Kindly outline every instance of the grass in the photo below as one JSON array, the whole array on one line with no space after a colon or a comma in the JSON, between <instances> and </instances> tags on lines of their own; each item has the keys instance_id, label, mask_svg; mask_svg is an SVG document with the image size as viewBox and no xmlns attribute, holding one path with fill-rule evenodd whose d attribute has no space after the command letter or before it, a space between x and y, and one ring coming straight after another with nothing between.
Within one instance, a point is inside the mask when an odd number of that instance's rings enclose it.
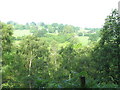
<instances>
[{"instance_id":1,"label":"grass","mask_svg":"<svg viewBox=\"0 0 120 90\"><path fill-rule=\"evenodd\" d=\"M88 41L89 37L85 36L82 36L78 37L79 42L81 42L83 46L84 46L88 45Z\"/></svg>"},{"instance_id":2,"label":"grass","mask_svg":"<svg viewBox=\"0 0 120 90\"><path fill-rule=\"evenodd\" d=\"M46 33L49 35L53 35L57 36L59 34L55 33Z\"/></svg>"},{"instance_id":3,"label":"grass","mask_svg":"<svg viewBox=\"0 0 120 90\"><path fill-rule=\"evenodd\" d=\"M13 36L16 37L21 37L27 35L32 35L32 33L30 33L30 30L14 30L13 32Z\"/></svg>"},{"instance_id":4,"label":"grass","mask_svg":"<svg viewBox=\"0 0 120 90\"><path fill-rule=\"evenodd\" d=\"M30 33L30 30L14 30L13 36L16 37L21 37L27 35L32 35L32 33ZM78 42L82 43L83 47L84 46L88 45L88 38L90 37L84 36L79 36L75 37L78 39ZM48 33L48 35L51 35L56 36L58 34L54 33ZM62 43L58 46L67 46L65 45L69 43L63 43L65 44ZM17 45L19 42L16 42Z\"/></svg>"}]
</instances>

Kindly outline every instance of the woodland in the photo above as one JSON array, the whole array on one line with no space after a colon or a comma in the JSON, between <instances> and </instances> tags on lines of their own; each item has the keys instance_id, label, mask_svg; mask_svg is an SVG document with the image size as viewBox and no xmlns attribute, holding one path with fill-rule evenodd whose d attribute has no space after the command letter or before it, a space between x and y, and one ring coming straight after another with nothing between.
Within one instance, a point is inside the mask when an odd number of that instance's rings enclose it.
<instances>
[{"instance_id":1,"label":"woodland","mask_svg":"<svg viewBox=\"0 0 120 90\"><path fill-rule=\"evenodd\" d=\"M2 80L2 88L116 88L120 88L120 52L119 54L120 48L120 21L119 23L120 18L118 15L118 9L114 9L106 18L104 24L102 28L91 28L87 27L83 29L83 28L71 25L54 23L50 24L46 24L43 22L38 23L34 22L23 24L19 24L13 21L8 21L7 23L0 21L0 38L1 40L0 45L0 49L1 57L0 61L2 64L1 68ZM81 84L80 77L85 77L85 86L83 87Z\"/></svg>"}]
</instances>

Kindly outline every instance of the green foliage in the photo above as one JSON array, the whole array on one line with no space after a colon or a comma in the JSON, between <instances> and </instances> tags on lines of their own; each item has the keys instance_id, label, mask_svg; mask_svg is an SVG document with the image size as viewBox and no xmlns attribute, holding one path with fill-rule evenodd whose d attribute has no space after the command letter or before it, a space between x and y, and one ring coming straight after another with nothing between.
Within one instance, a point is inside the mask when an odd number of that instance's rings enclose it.
<instances>
[{"instance_id":1,"label":"green foliage","mask_svg":"<svg viewBox=\"0 0 120 90\"><path fill-rule=\"evenodd\" d=\"M120 74L120 64L119 57L120 59L119 55L120 45L120 36L119 34L120 26L118 22L119 19L117 10L114 10L111 15L106 18L105 23L102 30L101 31L101 38L98 44L95 48L93 52L93 59L96 63L96 67L97 71L96 73L97 78L99 77L102 78L98 81L102 82L113 83L120 85L120 78L119 80Z\"/></svg>"},{"instance_id":2,"label":"green foliage","mask_svg":"<svg viewBox=\"0 0 120 90\"><path fill-rule=\"evenodd\" d=\"M74 30L73 26L69 25L65 25L63 29L63 34L72 33L74 32Z\"/></svg>"},{"instance_id":3,"label":"green foliage","mask_svg":"<svg viewBox=\"0 0 120 90\"><path fill-rule=\"evenodd\" d=\"M101 29L102 28L85 28L85 30L97 31Z\"/></svg>"},{"instance_id":4,"label":"green foliage","mask_svg":"<svg viewBox=\"0 0 120 90\"><path fill-rule=\"evenodd\" d=\"M0 32L2 33L2 37L0 37L2 40L2 57L2 61L3 67L2 65L3 82L2 84L3 88L81 88L80 77L85 77L86 79L86 83L85 87L88 88L118 88L120 84L120 63L119 59L120 43L120 37L119 33L120 27L118 20L119 19L117 10L114 10L110 16L108 16L103 27L100 32L101 36L99 37L99 30L94 28L90 28L87 30L92 30L83 34L88 36L82 36L80 35L84 35L77 30L81 29L79 27L75 27L71 25L66 25L54 23L49 25L42 22L40 23L30 22L32 23L26 23L26 25L21 25L11 21L6 24L0 22ZM13 31L12 29L22 29L20 30L28 29L34 34L22 37L13 37ZM88 46L88 37L90 41L91 39L91 44L90 42ZM86 43L86 45L83 45L83 42ZM101 38L100 39L97 43L98 38ZM20 43L16 43L17 40ZM13 28L12 27L13 24Z\"/></svg>"},{"instance_id":5,"label":"green foliage","mask_svg":"<svg viewBox=\"0 0 120 90\"><path fill-rule=\"evenodd\" d=\"M46 34L45 36L48 42L51 43L51 41L55 40L56 41L60 43L65 43L65 42L70 40L73 36L72 34L65 34L67 35L60 34L56 35L52 34Z\"/></svg>"},{"instance_id":6,"label":"green foliage","mask_svg":"<svg viewBox=\"0 0 120 90\"><path fill-rule=\"evenodd\" d=\"M7 87L11 87L14 85L11 85L11 83L14 79L14 78L11 74L13 73L10 71L12 68L13 57L12 48L13 48L12 45L12 36L13 32L12 27L13 26L5 24L1 22L0 23L0 30L2 34L2 72L3 70L2 76L3 80L2 80L4 84L3 83L3 88L4 86Z\"/></svg>"},{"instance_id":7,"label":"green foliage","mask_svg":"<svg viewBox=\"0 0 120 90\"><path fill-rule=\"evenodd\" d=\"M34 87L35 85L35 81L32 81L42 76L44 79L45 75L44 77L44 72L48 72L45 70L47 70L46 65L48 65L49 62L48 61L49 57L48 59L49 52L47 48L47 44L45 42L38 38L32 36L28 36L23 39L23 40L20 44L20 46L17 52L18 52L19 57L21 58L23 63L21 63L23 67L20 68L23 68L22 72L21 71L17 73L21 74L19 73L26 72L23 74L25 78L25 76L28 77L25 79L23 80L21 77L21 82L24 82L25 84L27 78L28 78L28 81L29 81L28 84L26 83L25 87Z\"/></svg>"},{"instance_id":8,"label":"green foliage","mask_svg":"<svg viewBox=\"0 0 120 90\"><path fill-rule=\"evenodd\" d=\"M83 34L84 33L80 32L79 31L78 36L83 36Z\"/></svg>"},{"instance_id":9,"label":"green foliage","mask_svg":"<svg viewBox=\"0 0 120 90\"><path fill-rule=\"evenodd\" d=\"M38 37L44 37L47 32L45 29L40 29L42 30L38 30L35 32L33 34Z\"/></svg>"},{"instance_id":10,"label":"green foliage","mask_svg":"<svg viewBox=\"0 0 120 90\"><path fill-rule=\"evenodd\" d=\"M93 41L97 41L99 38L99 32L94 33L96 34L89 34L89 40Z\"/></svg>"},{"instance_id":11,"label":"green foliage","mask_svg":"<svg viewBox=\"0 0 120 90\"><path fill-rule=\"evenodd\" d=\"M2 23L0 23L0 25L2 28L1 27L2 33L2 41L3 51L9 51L11 47L12 42L11 38L12 40L12 35L13 33L11 25L7 25Z\"/></svg>"}]
</instances>

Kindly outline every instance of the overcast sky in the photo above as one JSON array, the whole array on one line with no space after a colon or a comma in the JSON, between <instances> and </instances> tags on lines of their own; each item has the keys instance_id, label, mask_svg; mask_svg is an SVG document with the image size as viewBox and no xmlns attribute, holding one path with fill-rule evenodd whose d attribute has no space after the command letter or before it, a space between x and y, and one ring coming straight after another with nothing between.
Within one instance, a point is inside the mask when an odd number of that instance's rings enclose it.
<instances>
[{"instance_id":1,"label":"overcast sky","mask_svg":"<svg viewBox=\"0 0 120 90\"><path fill-rule=\"evenodd\" d=\"M15 21L19 23L24 23L33 21L38 22L53 23L57 22L58 23L69 24L82 27L102 27L103 23L104 25L104 20L106 17L106 16L110 14L113 9L118 9L118 1L120 1L120 0L0 0L0 20L4 22L12 20L13 21Z\"/></svg>"}]
</instances>

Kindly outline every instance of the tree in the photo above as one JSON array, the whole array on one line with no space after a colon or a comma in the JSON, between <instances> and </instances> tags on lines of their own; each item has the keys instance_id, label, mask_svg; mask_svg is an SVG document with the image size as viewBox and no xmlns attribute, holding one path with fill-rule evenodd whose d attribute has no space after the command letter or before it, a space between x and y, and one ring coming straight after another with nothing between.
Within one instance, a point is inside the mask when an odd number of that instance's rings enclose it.
<instances>
[{"instance_id":1,"label":"tree","mask_svg":"<svg viewBox=\"0 0 120 90\"><path fill-rule=\"evenodd\" d=\"M46 29L42 29L40 30L36 30L36 32L34 32L34 35L38 37L44 37L47 32Z\"/></svg>"},{"instance_id":2,"label":"tree","mask_svg":"<svg viewBox=\"0 0 120 90\"><path fill-rule=\"evenodd\" d=\"M25 25L20 24L16 24L15 26L14 24L14 29L17 30L24 30L25 29Z\"/></svg>"},{"instance_id":3,"label":"tree","mask_svg":"<svg viewBox=\"0 0 120 90\"><path fill-rule=\"evenodd\" d=\"M54 33L55 32L55 28L53 27L51 26L53 25L48 25L48 29L49 33Z\"/></svg>"},{"instance_id":4,"label":"tree","mask_svg":"<svg viewBox=\"0 0 120 90\"><path fill-rule=\"evenodd\" d=\"M30 28L30 27L29 23L26 23L25 25L25 29L29 30Z\"/></svg>"},{"instance_id":5,"label":"tree","mask_svg":"<svg viewBox=\"0 0 120 90\"><path fill-rule=\"evenodd\" d=\"M97 31L96 33L92 34L87 34L89 35L89 39L87 40L96 41L99 39L99 32Z\"/></svg>"},{"instance_id":6,"label":"tree","mask_svg":"<svg viewBox=\"0 0 120 90\"><path fill-rule=\"evenodd\" d=\"M2 38L1 36L2 40L1 39L2 43L2 80L3 78L2 82L3 80L2 86L5 87L12 87L11 81L12 83L14 80L13 73L12 75L11 69L13 68L12 63L14 61L13 58L13 52L12 48L13 48L12 42L12 38L13 30L11 29L13 29L11 25L9 24L10 25L6 24L5 24L1 22L0 23L0 31L2 34Z\"/></svg>"},{"instance_id":7,"label":"tree","mask_svg":"<svg viewBox=\"0 0 120 90\"><path fill-rule=\"evenodd\" d=\"M63 24L59 24L58 26L58 30L59 34L61 32L63 32L64 25Z\"/></svg>"},{"instance_id":8,"label":"tree","mask_svg":"<svg viewBox=\"0 0 120 90\"><path fill-rule=\"evenodd\" d=\"M120 30L120 25L119 21L118 21L120 17L118 17L118 11L116 9L110 14L112 15L110 15L106 18L105 23L101 31L101 38L98 44L95 48L93 52L93 59L96 63L97 72L96 75L98 74L98 77L96 78L100 77L100 80L98 81L109 83L114 83L120 85L120 59L119 61L120 57L119 53L120 49L120 34L119 36Z\"/></svg>"},{"instance_id":9,"label":"tree","mask_svg":"<svg viewBox=\"0 0 120 90\"><path fill-rule=\"evenodd\" d=\"M80 32L79 31L78 36L83 36L83 34L84 33Z\"/></svg>"},{"instance_id":10,"label":"tree","mask_svg":"<svg viewBox=\"0 0 120 90\"><path fill-rule=\"evenodd\" d=\"M18 72L17 76L15 77L19 77L19 81L24 85L21 87L27 87L31 88L35 87L36 83L36 82L38 79L39 78L45 79L48 76L46 75L50 75L46 72L49 72L47 71L48 69L47 67L49 64L48 65L49 61L49 52L47 47L48 47L46 43L40 39L35 37L36 36L26 36L28 37L24 38L20 45L20 46L16 52L17 52L17 54L20 58L21 64L20 62L18 63L22 66L21 67L17 67L16 69ZM19 60L15 61L18 62L18 61ZM20 75L21 77L18 76Z\"/></svg>"},{"instance_id":11,"label":"tree","mask_svg":"<svg viewBox=\"0 0 120 90\"><path fill-rule=\"evenodd\" d=\"M13 21L8 21L7 24L16 25L17 23Z\"/></svg>"},{"instance_id":12,"label":"tree","mask_svg":"<svg viewBox=\"0 0 120 90\"><path fill-rule=\"evenodd\" d=\"M75 32L73 26L71 25L65 25L63 29L63 34L75 33L73 32Z\"/></svg>"}]
</instances>

